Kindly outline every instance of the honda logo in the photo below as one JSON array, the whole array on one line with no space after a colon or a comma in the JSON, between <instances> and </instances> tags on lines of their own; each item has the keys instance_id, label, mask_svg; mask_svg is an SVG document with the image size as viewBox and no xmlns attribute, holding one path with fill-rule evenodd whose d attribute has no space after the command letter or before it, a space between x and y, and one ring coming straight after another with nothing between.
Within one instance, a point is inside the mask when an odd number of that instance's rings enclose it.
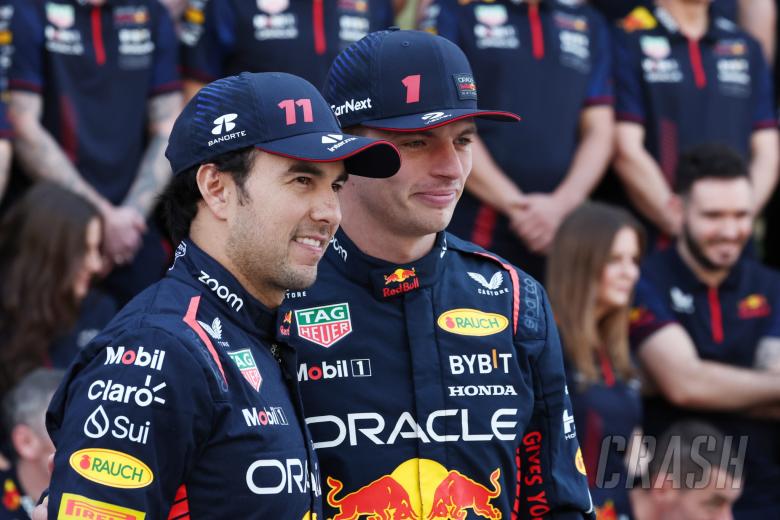
<instances>
[{"instance_id":1,"label":"honda logo","mask_svg":"<svg viewBox=\"0 0 780 520\"><path fill-rule=\"evenodd\" d=\"M236 120L238 116L234 113L231 113L220 116L213 121L214 127L211 132L214 135L221 135L225 131L230 131L234 129L236 125L232 121Z\"/></svg>"}]
</instances>

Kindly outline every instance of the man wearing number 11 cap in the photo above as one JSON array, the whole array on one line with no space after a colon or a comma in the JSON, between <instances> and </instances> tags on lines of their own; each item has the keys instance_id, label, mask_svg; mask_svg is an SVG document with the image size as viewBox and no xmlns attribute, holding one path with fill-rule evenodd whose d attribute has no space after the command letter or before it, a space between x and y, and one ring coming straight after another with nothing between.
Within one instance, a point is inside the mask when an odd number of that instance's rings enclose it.
<instances>
[{"instance_id":1,"label":"man wearing number 11 cap","mask_svg":"<svg viewBox=\"0 0 780 520\"><path fill-rule=\"evenodd\" d=\"M86 348L70 368L48 411L47 428L57 448L48 504L48 517L62 519L105 518L141 519L194 518L322 520L320 470L302 417L292 349L276 339L275 311L287 290L305 290L315 280L317 265L341 219L337 194L349 175L390 176L400 167L397 151L390 143L344 134L330 108L312 85L298 77L280 73L240 74L207 84L189 103L175 122L166 153L175 176L161 201L170 232L180 242L167 276L134 298Z\"/></svg>"}]
</instances>

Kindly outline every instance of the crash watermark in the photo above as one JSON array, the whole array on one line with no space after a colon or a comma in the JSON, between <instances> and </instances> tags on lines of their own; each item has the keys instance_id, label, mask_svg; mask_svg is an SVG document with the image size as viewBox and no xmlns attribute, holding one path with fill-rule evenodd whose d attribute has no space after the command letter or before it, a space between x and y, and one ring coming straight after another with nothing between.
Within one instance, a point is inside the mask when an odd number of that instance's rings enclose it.
<instances>
[{"instance_id":1,"label":"crash watermark","mask_svg":"<svg viewBox=\"0 0 780 520\"><path fill-rule=\"evenodd\" d=\"M749 436L718 436L703 434L686 439L679 435L671 435L666 440L653 436L605 436L602 440L594 474L596 487L604 489L614 489L621 486L632 488L640 487L644 489L667 487L690 490L707 488L714 485L718 489L737 489L741 487ZM617 472L612 472L608 459L616 454L627 460L629 479ZM588 467L589 472L595 469Z\"/></svg>"}]
</instances>

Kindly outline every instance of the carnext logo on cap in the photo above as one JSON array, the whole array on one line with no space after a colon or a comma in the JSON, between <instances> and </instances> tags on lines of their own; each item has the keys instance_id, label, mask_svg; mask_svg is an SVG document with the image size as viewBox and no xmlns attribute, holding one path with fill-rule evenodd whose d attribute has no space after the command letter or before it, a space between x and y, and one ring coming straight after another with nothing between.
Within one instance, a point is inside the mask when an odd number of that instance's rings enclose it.
<instances>
[{"instance_id":1,"label":"carnext logo on cap","mask_svg":"<svg viewBox=\"0 0 780 520\"><path fill-rule=\"evenodd\" d=\"M210 147L215 144L241 137L247 136L244 130L223 135L224 132L229 132L237 126L234 122L238 117L238 115L234 113L230 113L218 117L213 121L214 127L211 131L212 135L221 136L208 142L208 146Z\"/></svg>"},{"instance_id":2,"label":"carnext logo on cap","mask_svg":"<svg viewBox=\"0 0 780 520\"><path fill-rule=\"evenodd\" d=\"M331 105L331 108L337 117L349 113L372 108L372 102L371 98L365 98L367 99L356 101L353 98L338 106L334 105Z\"/></svg>"},{"instance_id":3,"label":"carnext logo on cap","mask_svg":"<svg viewBox=\"0 0 780 520\"><path fill-rule=\"evenodd\" d=\"M460 100L477 100L477 93L476 84L473 78L473 75L469 73L460 73L458 74L453 74L453 78L455 83L457 93Z\"/></svg>"}]
</instances>

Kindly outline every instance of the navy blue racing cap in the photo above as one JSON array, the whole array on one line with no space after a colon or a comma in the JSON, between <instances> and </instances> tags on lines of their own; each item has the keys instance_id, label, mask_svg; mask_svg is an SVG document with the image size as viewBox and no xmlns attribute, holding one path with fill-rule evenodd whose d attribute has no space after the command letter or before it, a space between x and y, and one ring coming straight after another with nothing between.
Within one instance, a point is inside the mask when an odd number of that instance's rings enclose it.
<instances>
[{"instance_id":1,"label":"navy blue racing cap","mask_svg":"<svg viewBox=\"0 0 780 520\"><path fill-rule=\"evenodd\" d=\"M390 142L343 134L336 118L328 105L316 88L304 79L285 73L244 73L239 75L223 78L206 85L191 99L175 122L165 154L175 175L195 165L203 164L224 153L252 146L272 154L312 162L331 162L343 160L348 174L379 178L391 177L401 167L398 151Z\"/></svg>"},{"instance_id":2,"label":"navy blue racing cap","mask_svg":"<svg viewBox=\"0 0 780 520\"><path fill-rule=\"evenodd\" d=\"M348 47L336 57L328 73L323 92L343 127L358 125L390 131L417 131L438 127L466 117L477 117L514 122L520 117L510 112L493 110L481 110L477 108L477 88L468 59L457 45L442 37L419 31L390 29L371 33Z\"/></svg>"}]
</instances>

